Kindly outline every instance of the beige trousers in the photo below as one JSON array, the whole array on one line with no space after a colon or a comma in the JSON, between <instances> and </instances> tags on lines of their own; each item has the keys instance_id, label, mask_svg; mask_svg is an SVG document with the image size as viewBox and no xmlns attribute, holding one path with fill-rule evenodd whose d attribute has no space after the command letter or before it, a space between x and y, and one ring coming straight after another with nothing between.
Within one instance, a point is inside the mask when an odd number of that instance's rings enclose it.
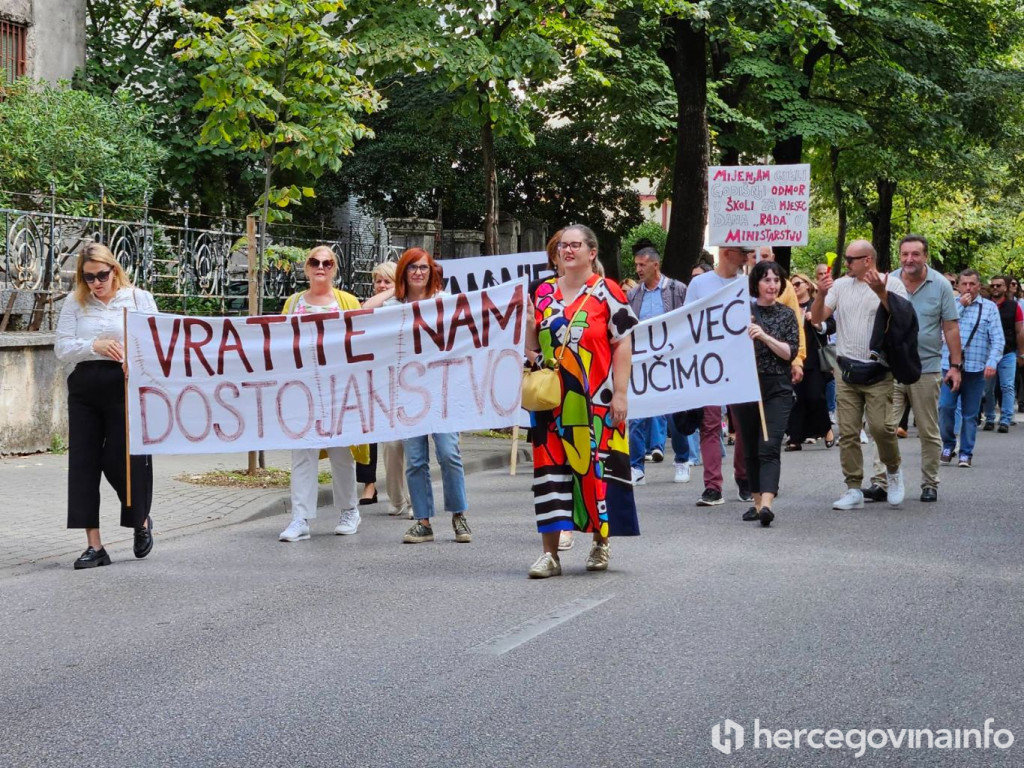
<instances>
[{"instance_id":1,"label":"beige trousers","mask_svg":"<svg viewBox=\"0 0 1024 768\"><path fill-rule=\"evenodd\" d=\"M866 420L868 431L874 439L880 460L891 473L898 470L901 460L898 442L895 432L895 424L890 421L893 399L893 379L889 375L882 381L869 386L848 384L836 376L837 414L841 466L847 487L860 489L864 478L864 459L859 436L862 422Z\"/></svg>"},{"instance_id":2,"label":"beige trousers","mask_svg":"<svg viewBox=\"0 0 1024 768\"><path fill-rule=\"evenodd\" d=\"M913 414L914 422L918 430L921 447L921 488L937 489L939 482L940 457L942 445L938 421L938 401L942 378L941 373L923 373L919 381L911 385L894 384L893 401L889 417L891 425L894 430L902 417L905 406L909 401ZM874 475L871 482L886 489L885 468L879 459L877 449L874 458Z\"/></svg>"},{"instance_id":3,"label":"beige trousers","mask_svg":"<svg viewBox=\"0 0 1024 768\"><path fill-rule=\"evenodd\" d=\"M391 507L398 510L408 509L411 505L406 483L404 448L402 440L379 443L379 449L382 453L385 475L385 487Z\"/></svg>"}]
</instances>

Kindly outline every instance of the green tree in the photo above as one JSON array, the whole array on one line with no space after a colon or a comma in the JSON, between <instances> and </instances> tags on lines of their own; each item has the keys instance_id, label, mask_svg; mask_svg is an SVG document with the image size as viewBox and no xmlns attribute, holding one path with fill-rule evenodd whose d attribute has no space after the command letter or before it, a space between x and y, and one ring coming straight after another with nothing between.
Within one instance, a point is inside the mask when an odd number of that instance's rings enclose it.
<instances>
[{"instance_id":1,"label":"green tree","mask_svg":"<svg viewBox=\"0 0 1024 768\"><path fill-rule=\"evenodd\" d=\"M314 195L314 189L293 184L275 185L276 173L293 172L314 180L327 169L338 170L343 156L350 154L355 141L370 134L368 128L357 120L358 113L370 113L382 106L378 92L358 74L360 48L343 36L350 21L345 4L339 0L293 0L286 4L273 0L257 0L228 12L223 18L177 6L194 31L177 43L184 61L201 61L205 65L199 77L202 96L195 109L207 111L198 141L213 146L227 146L259 156L264 187L257 204L260 210L259 258L262 271L271 204L281 210Z\"/></svg>"},{"instance_id":2,"label":"green tree","mask_svg":"<svg viewBox=\"0 0 1024 768\"><path fill-rule=\"evenodd\" d=\"M58 208L67 213L88 213L103 188L106 197L117 203L141 204L154 185L165 152L151 137L151 115L145 107L134 103L126 94L106 99L70 89L67 83L55 85L22 79L5 89L0 105L0 189L23 193L49 193L51 183L58 197Z\"/></svg>"}]
</instances>

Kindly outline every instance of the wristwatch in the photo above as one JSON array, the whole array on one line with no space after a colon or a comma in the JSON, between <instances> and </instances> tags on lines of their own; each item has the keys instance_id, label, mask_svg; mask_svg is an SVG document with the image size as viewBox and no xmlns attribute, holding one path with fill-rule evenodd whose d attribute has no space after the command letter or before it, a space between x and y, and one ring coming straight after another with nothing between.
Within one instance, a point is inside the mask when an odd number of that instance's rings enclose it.
<instances>
[{"instance_id":1,"label":"wristwatch","mask_svg":"<svg viewBox=\"0 0 1024 768\"><path fill-rule=\"evenodd\" d=\"M962 372L963 368L963 364L961 363L951 363L949 367L954 368L961 372Z\"/></svg>"}]
</instances>

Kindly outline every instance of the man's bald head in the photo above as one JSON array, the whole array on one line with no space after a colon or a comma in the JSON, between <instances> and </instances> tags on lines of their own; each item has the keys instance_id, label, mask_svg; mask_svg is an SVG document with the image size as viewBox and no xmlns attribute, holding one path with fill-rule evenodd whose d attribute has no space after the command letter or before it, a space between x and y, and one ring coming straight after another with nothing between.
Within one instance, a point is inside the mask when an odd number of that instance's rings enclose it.
<instances>
[{"instance_id":1,"label":"man's bald head","mask_svg":"<svg viewBox=\"0 0 1024 768\"><path fill-rule=\"evenodd\" d=\"M848 274L855 278L859 278L875 266L876 250L868 240L858 239L850 243L846 250L845 261Z\"/></svg>"}]
</instances>

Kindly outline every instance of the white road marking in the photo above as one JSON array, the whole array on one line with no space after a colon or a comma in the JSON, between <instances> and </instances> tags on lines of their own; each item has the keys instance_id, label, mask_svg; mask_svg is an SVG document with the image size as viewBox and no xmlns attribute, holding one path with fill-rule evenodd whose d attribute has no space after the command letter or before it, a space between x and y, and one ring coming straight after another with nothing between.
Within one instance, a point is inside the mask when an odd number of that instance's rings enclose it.
<instances>
[{"instance_id":1,"label":"white road marking","mask_svg":"<svg viewBox=\"0 0 1024 768\"><path fill-rule=\"evenodd\" d=\"M504 654L537 637L563 623L612 599L613 595L601 598L581 598L573 601L550 612L533 618L503 634L496 636L468 650L472 653L496 656Z\"/></svg>"}]
</instances>

